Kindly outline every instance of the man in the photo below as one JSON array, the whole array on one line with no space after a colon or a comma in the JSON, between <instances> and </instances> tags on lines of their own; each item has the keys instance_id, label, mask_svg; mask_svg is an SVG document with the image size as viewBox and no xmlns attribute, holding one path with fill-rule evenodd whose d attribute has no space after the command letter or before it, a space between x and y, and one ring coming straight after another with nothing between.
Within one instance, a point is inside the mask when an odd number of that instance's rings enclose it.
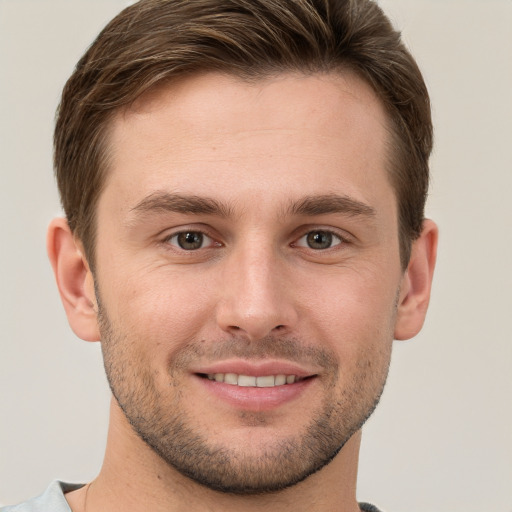
<instances>
[{"instance_id":1,"label":"man","mask_svg":"<svg viewBox=\"0 0 512 512\"><path fill-rule=\"evenodd\" d=\"M421 329L428 304L437 243L437 226L424 218L432 135L428 95L419 70L379 7L368 0L144 0L124 10L107 26L81 60L64 89L55 132L55 168L66 219L54 219L48 231L48 251L70 326L81 339L101 342L107 376L113 394L109 434L104 464L97 478L84 486L55 482L42 497L7 510L140 511L222 510L339 511L377 510L355 500L360 429L377 404L386 380L393 339L409 339Z\"/></svg>"}]
</instances>

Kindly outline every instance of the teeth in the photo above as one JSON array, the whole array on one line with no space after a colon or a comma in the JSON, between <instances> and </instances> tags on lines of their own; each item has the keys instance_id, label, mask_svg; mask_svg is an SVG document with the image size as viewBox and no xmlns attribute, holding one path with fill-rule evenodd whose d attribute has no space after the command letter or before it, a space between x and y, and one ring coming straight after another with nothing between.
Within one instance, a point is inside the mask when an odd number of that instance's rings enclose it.
<instances>
[{"instance_id":1,"label":"teeth","mask_svg":"<svg viewBox=\"0 0 512 512\"><path fill-rule=\"evenodd\" d=\"M274 387L275 383L275 377L273 376L261 376L256 378L256 383L257 387Z\"/></svg>"},{"instance_id":2,"label":"teeth","mask_svg":"<svg viewBox=\"0 0 512 512\"><path fill-rule=\"evenodd\" d=\"M275 378L275 385L282 385L286 384L286 375L276 375Z\"/></svg>"},{"instance_id":3,"label":"teeth","mask_svg":"<svg viewBox=\"0 0 512 512\"><path fill-rule=\"evenodd\" d=\"M239 375L238 378L238 386L245 387L255 387L256 385L256 377L252 376Z\"/></svg>"},{"instance_id":4,"label":"teeth","mask_svg":"<svg viewBox=\"0 0 512 512\"><path fill-rule=\"evenodd\" d=\"M238 375L237 375L233 373L226 373L224 377L224 382L228 384L235 385L239 384L238 383Z\"/></svg>"},{"instance_id":5,"label":"teeth","mask_svg":"<svg viewBox=\"0 0 512 512\"><path fill-rule=\"evenodd\" d=\"M286 375L282 374L263 376L250 376L231 373L217 373L213 374L208 374L207 378L212 381L221 382L232 385L236 385L242 387L272 387L295 383L300 380L302 380L294 375Z\"/></svg>"}]
</instances>

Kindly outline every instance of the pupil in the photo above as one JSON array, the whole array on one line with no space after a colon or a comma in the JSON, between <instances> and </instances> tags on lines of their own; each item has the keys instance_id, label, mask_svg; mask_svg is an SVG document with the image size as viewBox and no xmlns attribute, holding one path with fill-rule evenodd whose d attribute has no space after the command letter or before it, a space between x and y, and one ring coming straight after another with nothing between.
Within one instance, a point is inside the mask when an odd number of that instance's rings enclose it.
<instances>
[{"instance_id":1,"label":"pupil","mask_svg":"<svg viewBox=\"0 0 512 512\"><path fill-rule=\"evenodd\" d=\"M178 235L178 243L181 248L186 250L197 249L201 247L203 240L203 236L201 233L193 232L185 232L187 233L182 233Z\"/></svg>"},{"instance_id":2,"label":"pupil","mask_svg":"<svg viewBox=\"0 0 512 512\"><path fill-rule=\"evenodd\" d=\"M325 249L329 248L332 244L332 234L327 232L319 231L315 232L308 233L307 240L308 244L311 248L316 249Z\"/></svg>"}]
</instances>

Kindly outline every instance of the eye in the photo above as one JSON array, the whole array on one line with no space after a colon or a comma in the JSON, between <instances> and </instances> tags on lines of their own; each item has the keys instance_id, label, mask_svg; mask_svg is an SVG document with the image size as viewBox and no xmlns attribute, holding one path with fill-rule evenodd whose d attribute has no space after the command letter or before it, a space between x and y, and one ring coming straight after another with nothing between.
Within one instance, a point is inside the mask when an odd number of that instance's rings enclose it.
<instances>
[{"instance_id":1,"label":"eye","mask_svg":"<svg viewBox=\"0 0 512 512\"><path fill-rule=\"evenodd\" d=\"M176 233L169 237L166 241L172 245L186 251L192 251L200 249L214 244L214 241L209 237L203 233L199 231L184 231L182 232Z\"/></svg>"},{"instance_id":2,"label":"eye","mask_svg":"<svg viewBox=\"0 0 512 512\"><path fill-rule=\"evenodd\" d=\"M341 244L343 241L339 236L329 231L323 230L315 230L307 233L298 240L295 245L301 247L307 247L314 250L325 250Z\"/></svg>"}]
</instances>

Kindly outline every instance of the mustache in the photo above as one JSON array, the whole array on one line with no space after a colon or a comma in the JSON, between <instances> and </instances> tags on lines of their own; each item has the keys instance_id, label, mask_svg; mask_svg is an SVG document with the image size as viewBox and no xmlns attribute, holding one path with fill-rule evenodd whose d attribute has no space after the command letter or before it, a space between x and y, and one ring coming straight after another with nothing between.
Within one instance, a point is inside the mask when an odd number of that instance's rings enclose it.
<instances>
[{"instance_id":1,"label":"mustache","mask_svg":"<svg viewBox=\"0 0 512 512\"><path fill-rule=\"evenodd\" d=\"M339 361L333 349L317 344L310 344L297 337L281 335L269 335L256 341L252 341L242 336L234 336L217 340L195 339L184 340L182 347L173 352L169 364L170 371L186 369L192 364L200 360L204 362L215 362L233 358L248 360L260 361L273 358L286 360L301 365L314 365L324 369L332 375L337 375L339 371ZM115 345L122 343L118 336L100 299L99 291L95 281L95 289L97 298L99 327L103 345Z\"/></svg>"},{"instance_id":2,"label":"mustache","mask_svg":"<svg viewBox=\"0 0 512 512\"><path fill-rule=\"evenodd\" d=\"M270 335L257 341L251 341L243 337L234 337L215 341L199 340L190 342L177 351L173 353L171 364L174 368L187 368L191 363L199 360L211 362L224 360L232 358L260 361L267 359L281 359L304 365L314 365L337 373L340 364L333 350L315 345L309 345L294 337L279 337Z\"/></svg>"}]
</instances>

